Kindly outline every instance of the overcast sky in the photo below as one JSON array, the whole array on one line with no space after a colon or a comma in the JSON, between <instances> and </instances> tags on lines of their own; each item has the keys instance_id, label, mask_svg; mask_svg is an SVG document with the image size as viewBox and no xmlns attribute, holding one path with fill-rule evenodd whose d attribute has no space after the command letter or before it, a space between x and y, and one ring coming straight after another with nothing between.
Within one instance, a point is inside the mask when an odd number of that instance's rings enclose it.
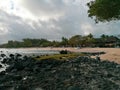
<instances>
[{"instance_id":1,"label":"overcast sky","mask_svg":"<svg viewBox=\"0 0 120 90\"><path fill-rule=\"evenodd\" d=\"M101 34L116 35L120 34L120 21L115 21L104 23L95 24L94 20L88 17L87 12L88 8L85 4L91 0L0 0L0 43L4 43L8 41L9 40L20 40L24 38L45 38L51 40L60 40L63 36L68 38L74 35L86 35L90 33L91 33L96 36L100 36Z\"/></svg>"}]
</instances>

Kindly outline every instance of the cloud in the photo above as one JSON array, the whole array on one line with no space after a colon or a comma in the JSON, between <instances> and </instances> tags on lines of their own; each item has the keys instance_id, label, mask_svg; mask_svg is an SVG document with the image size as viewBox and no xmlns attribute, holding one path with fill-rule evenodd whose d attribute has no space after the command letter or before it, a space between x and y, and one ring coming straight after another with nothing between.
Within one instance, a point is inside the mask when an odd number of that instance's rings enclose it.
<instances>
[{"instance_id":1,"label":"cloud","mask_svg":"<svg viewBox=\"0 0 120 90\"><path fill-rule=\"evenodd\" d=\"M8 41L9 40L20 40L24 38L45 38L51 40L60 40L63 36L68 38L72 36L77 34L84 35L91 33L96 36L98 37L99 36L102 34L116 35L120 33L119 29L120 23L119 21L115 22L103 23L95 24L94 20L93 20L90 18L89 17L88 19L86 2L88 2L88 0L17 0L12 2L14 9L3 9L3 7L0 7L0 39L0 43L3 43ZM6 0L8 1L10 0Z\"/></svg>"},{"instance_id":2,"label":"cloud","mask_svg":"<svg viewBox=\"0 0 120 90\"><path fill-rule=\"evenodd\" d=\"M18 5L22 6L22 8L26 9L38 19L39 18L41 20L46 20L46 21L50 19L57 19L64 14L64 10L65 6L63 0L19 0L16 2L21 3Z\"/></svg>"}]
</instances>

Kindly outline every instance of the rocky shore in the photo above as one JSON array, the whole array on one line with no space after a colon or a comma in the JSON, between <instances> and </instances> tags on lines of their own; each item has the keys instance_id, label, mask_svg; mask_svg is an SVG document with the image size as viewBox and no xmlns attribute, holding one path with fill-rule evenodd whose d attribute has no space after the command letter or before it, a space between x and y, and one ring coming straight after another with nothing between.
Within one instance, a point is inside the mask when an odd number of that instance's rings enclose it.
<instances>
[{"instance_id":1,"label":"rocky shore","mask_svg":"<svg viewBox=\"0 0 120 90\"><path fill-rule=\"evenodd\" d=\"M73 59L65 60L62 61L58 60L48 59L50 60L35 60L34 58L25 56L23 58L21 55L17 54L16 55L10 54L10 56L8 57L3 56L1 62L0 68L1 68L6 64L10 66L8 67L7 67L5 71L1 71L0 74L0 90L120 90L120 64L114 63L116 62L103 61L87 57L77 57Z\"/></svg>"}]
</instances>

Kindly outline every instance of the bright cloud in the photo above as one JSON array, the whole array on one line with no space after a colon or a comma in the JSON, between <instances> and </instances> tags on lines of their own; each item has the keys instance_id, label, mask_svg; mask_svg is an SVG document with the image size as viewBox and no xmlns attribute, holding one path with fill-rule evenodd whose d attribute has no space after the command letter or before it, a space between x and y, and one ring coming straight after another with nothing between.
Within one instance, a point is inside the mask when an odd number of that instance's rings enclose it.
<instances>
[{"instance_id":1,"label":"bright cloud","mask_svg":"<svg viewBox=\"0 0 120 90\"><path fill-rule=\"evenodd\" d=\"M104 33L105 34L115 35L120 34L119 27L120 29L120 23L119 21L117 22L103 23L95 24L94 20L88 18L87 11L88 7L85 4L91 0L0 0L0 43L6 42L9 40L20 40L24 38L44 38L52 40L57 40L61 39L62 36L70 38L68 37L70 37L77 34L86 35L90 33L95 34L93 35L98 36Z\"/></svg>"},{"instance_id":2,"label":"bright cloud","mask_svg":"<svg viewBox=\"0 0 120 90\"><path fill-rule=\"evenodd\" d=\"M88 23L83 23L81 26L82 31L83 29L83 34L86 35L87 35L94 32L94 28L92 27L93 26Z\"/></svg>"}]
</instances>

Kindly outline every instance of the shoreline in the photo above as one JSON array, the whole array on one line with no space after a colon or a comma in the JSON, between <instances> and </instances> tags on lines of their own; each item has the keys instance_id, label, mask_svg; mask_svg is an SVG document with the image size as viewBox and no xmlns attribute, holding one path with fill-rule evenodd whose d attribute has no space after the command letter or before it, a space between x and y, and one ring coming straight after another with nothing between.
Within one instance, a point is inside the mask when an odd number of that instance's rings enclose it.
<instances>
[{"instance_id":1,"label":"shoreline","mask_svg":"<svg viewBox=\"0 0 120 90\"><path fill-rule=\"evenodd\" d=\"M92 53L97 52L105 52L105 54L101 54L100 56L101 60L106 60L113 61L120 64L120 48L80 48L66 47L48 47L44 48L29 48L31 49L44 50L56 50L54 51L67 50L73 52L94 52ZM94 56L91 58L96 58Z\"/></svg>"},{"instance_id":2,"label":"shoreline","mask_svg":"<svg viewBox=\"0 0 120 90\"><path fill-rule=\"evenodd\" d=\"M33 47L29 48L0 48L1 49L8 49L8 50L12 49L16 49L20 50L18 49L31 50L43 50L56 51L67 50L73 52L105 52L105 54L101 54L100 56L101 60L106 60L113 61L120 64L120 48L80 48L66 47L41 47L43 48L37 47ZM91 58L96 58L94 56Z\"/></svg>"}]
</instances>

